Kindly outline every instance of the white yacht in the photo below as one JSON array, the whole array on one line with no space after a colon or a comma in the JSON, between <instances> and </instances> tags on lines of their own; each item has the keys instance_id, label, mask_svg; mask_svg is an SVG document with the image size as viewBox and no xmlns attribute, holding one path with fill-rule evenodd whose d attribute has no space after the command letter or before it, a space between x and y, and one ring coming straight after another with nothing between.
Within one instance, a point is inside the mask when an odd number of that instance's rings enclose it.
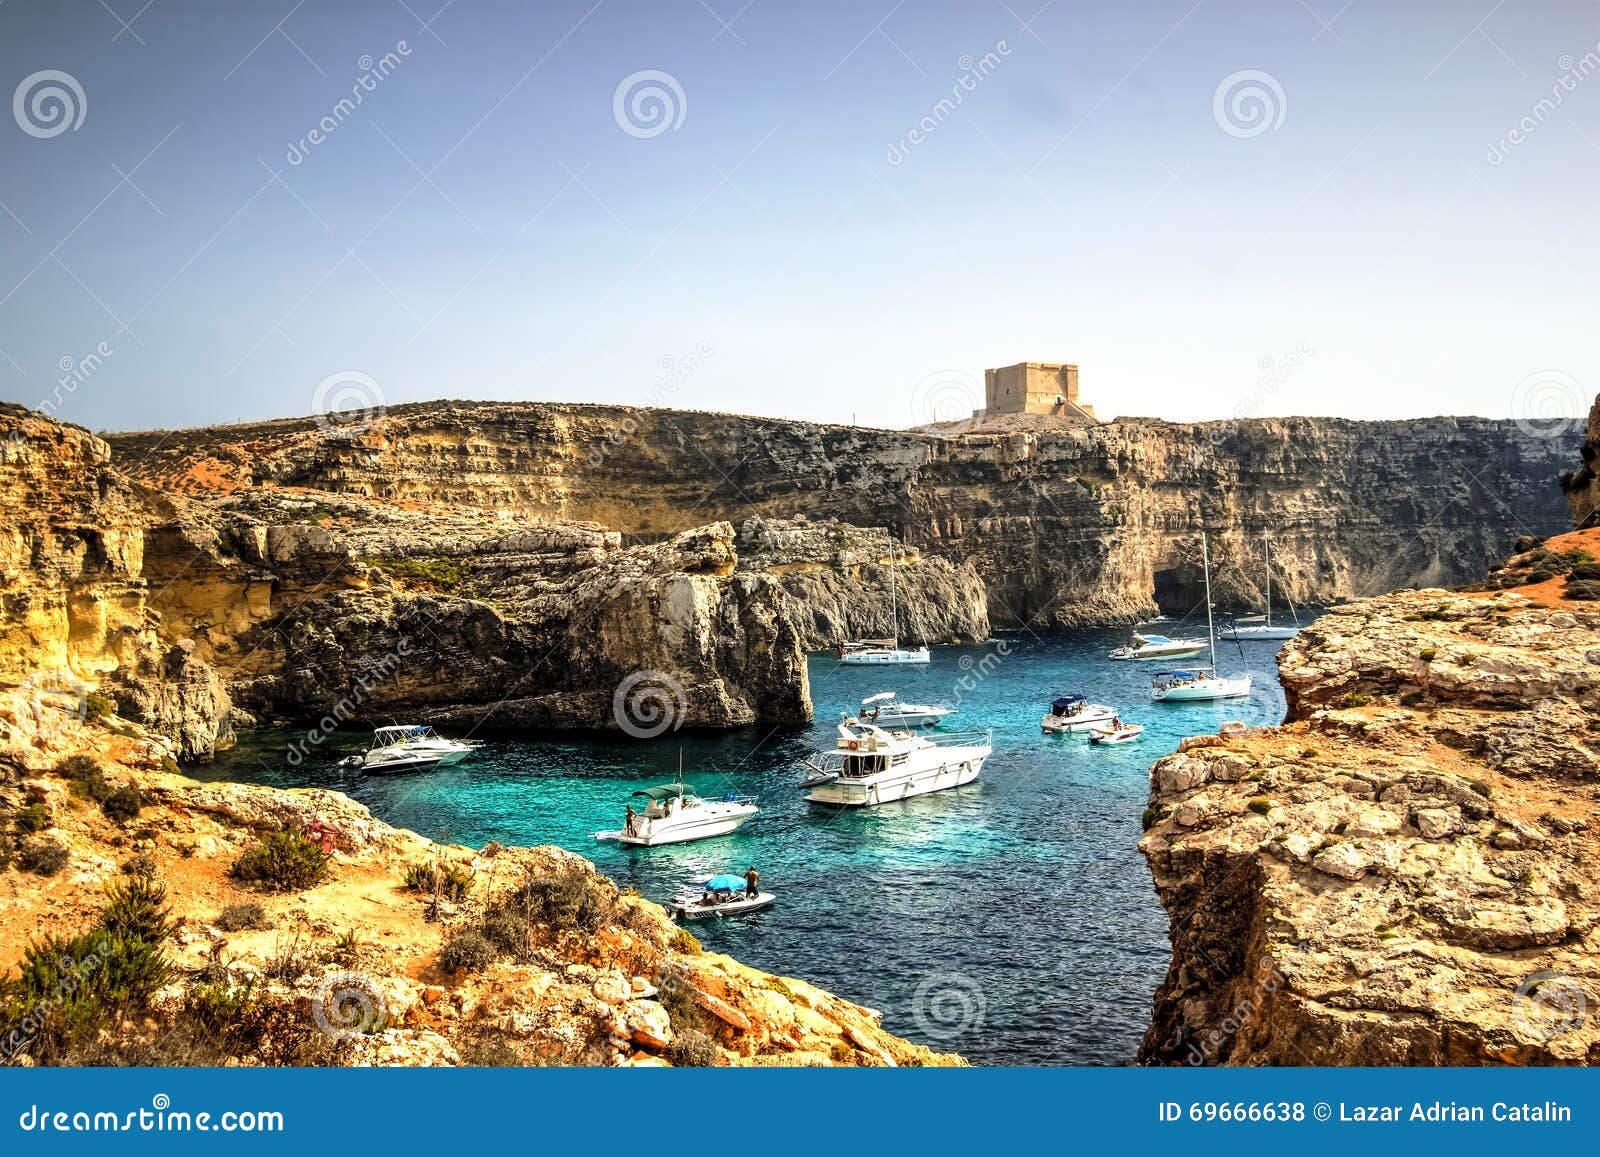
<instances>
[{"instance_id":1,"label":"white yacht","mask_svg":"<svg viewBox=\"0 0 1600 1157\"><path fill-rule=\"evenodd\" d=\"M687 889L681 891L668 908L674 916L683 920L693 920L728 917L752 913L770 907L777 900L774 894L762 891L751 894L744 877L723 873L708 879L698 892Z\"/></svg>"},{"instance_id":2,"label":"white yacht","mask_svg":"<svg viewBox=\"0 0 1600 1157\"><path fill-rule=\"evenodd\" d=\"M894 692L883 692L871 696L861 701L858 717L864 721L887 727L913 727L936 726L946 717L953 713L955 709L931 705L902 703Z\"/></svg>"},{"instance_id":3,"label":"white yacht","mask_svg":"<svg viewBox=\"0 0 1600 1157\"><path fill-rule=\"evenodd\" d=\"M1115 660L1155 660L1192 657L1205 650L1206 644L1203 640L1185 639L1173 639L1161 634L1144 634L1135 632L1129 644L1111 651L1109 658Z\"/></svg>"},{"instance_id":4,"label":"white yacht","mask_svg":"<svg viewBox=\"0 0 1600 1157\"><path fill-rule=\"evenodd\" d=\"M1253 678L1248 674L1232 677L1220 677L1216 672L1215 632L1211 599L1207 535L1202 529L1202 546L1205 575L1205 596L1207 611L1208 639L1211 663L1210 667L1157 673L1152 680L1152 699L1165 702L1188 702L1211 701L1249 696Z\"/></svg>"},{"instance_id":5,"label":"white yacht","mask_svg":"<svg viewBox=\"0 0 1600 1157\"><path fill-rule=\"evenodd\" d=\"M476 742L462 742L442 738L427 725L392 725L375 729L372 747L363 754L351 756L342 761L342 766L359 769L367 774L387 774L424 770L451 765L464 759L481 745Z\"/></svg>"},{"instance_id":6,"label":"white yacht","mask_svg":"<svg viewBox=\"0 0 1600 1157\"><path fill-rule=\"evenodd\" d=\"M634 792L632 797L644 799L643 809L636 812L630 802L622 829L593 833L596 841L611 841L630 846L647 847L688 842L725 835L735 831L760 811L752 799L731 794L718 801L705 800L694 794L695 788L680 781Z\"/></svg>"},{"instance_id":7,"label":"white yacht","mask_svg":"<svg viewBox=\"0 0 1600 1157\"><path fill-rule=\"evenodd\" d=\"M885 640L865 640L843 643L839 649L839 663L849 665L883 665L928 664L931 660L928 646L908 649L899 647L896 581L896 565L894 540L891 534L889 540L890 555L889 566L891 593L891 618L893 638Z\"/></svg>"},{"instance_id":8,"label":"white yacht","mask_svg":"<svg viewBox=\"0 0 1600 1157\"><path fill-rule=\"evenodd\" d=\"M1284 640L1296 637L1302 628L1298 623L1298 614L1291 601L1291 611L1294 621L1293 626L1272 623L1272 603L1270 537L1264 534L1263 538L1266 566L1265 593L1266 605L1264 615L1254 615L1237 618L1226 624L1218 633L1219 638L1236 641L1253 640Z\"/></svg>"},{"instance_id":9,"label":"white yacht","mask_svg":"<svg viewBox=\"0 0 1600 1157\"><path fill-rule=\"evenodd\" d=\"M1116 716L1116 711L1110 706L1089 703L1086 696L1080 693L1073 693L1056 698L1051 705L1051 710L1041 718L1042 730L1046 733L1067 733L1090 730L1108 726Z\"/></svg>"},{"instance_id":10,"label":"white yacht","mask_svg":"<svg viewBox=\"0 0 1600 1157\"><path fill-rule=\"evenodd\" d=\"M975 780L992 751L992 730L981 734L941 736L938 742L903 729L889 730L851 717L840 723L835 749L821 753L815 762L807 761L814 773L800 784L810 802L846 807L874 806L959 786Z\"/></svg>"}]
</instances>

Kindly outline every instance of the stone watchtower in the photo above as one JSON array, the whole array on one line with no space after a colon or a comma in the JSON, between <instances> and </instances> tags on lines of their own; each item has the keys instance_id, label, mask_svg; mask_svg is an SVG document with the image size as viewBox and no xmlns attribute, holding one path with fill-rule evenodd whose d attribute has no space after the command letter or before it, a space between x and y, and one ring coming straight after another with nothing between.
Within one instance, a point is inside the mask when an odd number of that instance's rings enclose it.
<instances>
[{"instance_id":1,"label":"stone watchtower","mask_svg":"<svg viewBox=\"0 0 1600 1157\"><path fill-rule=\"evenodd\" d=\"M1005 367L989 369L985 372L986 409L983 416L1018 413L1029 413L1063 417L1089 422L1097 422L1092 407L1080 402L1077 365L1025 362Z\"/></svg>"}]
</instances>

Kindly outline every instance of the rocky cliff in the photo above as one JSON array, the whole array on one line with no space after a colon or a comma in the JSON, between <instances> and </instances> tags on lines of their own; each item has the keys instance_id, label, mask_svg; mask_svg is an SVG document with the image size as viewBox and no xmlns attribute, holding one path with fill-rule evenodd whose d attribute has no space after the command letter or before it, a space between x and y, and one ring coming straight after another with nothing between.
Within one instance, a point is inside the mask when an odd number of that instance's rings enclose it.
<instances>
[{"instance_id":1,"label":"rocky cliff","mask_svg":"<svg viewBox=\"0 0 1600 1157\"><path fill-rule=\"evenodd\" d=\"M1600 524L1600 475L1596 472L1600 463L1600 397L1598 397L1589 415L1581 452L1581 463L1576 469L1564 475L1562 480L1575 524L1581 528Z\"/></svg>"},{"instance_id":2,"label":"rocky cliff","mask_svg":"<svg viewBox=\"0 0 1600 1157\"><path fill-rule=\"evenodd\" d=\"M197 783L177 775L169 742L115 715L82 718L13 690L0 698L0 1064L367 1065L774 1065L861 1066L961 1064L884 1032L878 1014L795 979L773 976L705 951L657 906L599 877L585 860L556 848L447 847L377 821L362 807L336 792Z\"/></svg>"},{"instance_id":3,"label":"rocky cliff","mask_svg":"<svg viewBox=\"0 0 1600 1157\"><path fill-rule=\"evenodd\" d=\"M1196 737L1153 767L1143 850L1170 918L1173 955L1140 1056L1155 1064L1451 1064L1600 1062L1600 708L1600 588L1550 570L1547 556L1587 567L1600 555L1600 532L1591 531L1533 546L1507 571L1500 590L1400 592L1336 608L1284 647L1279 665L1290 707L1287 724L1235 737Z\"/></svg>"},{"instance_id":4,"label":"rocky cliff","mask_svg":"<svg viewBox=\"0 0 1600 1157\"><path fill-rule=\"evenodd\" d=\"M1264 580L1261 536L1274 535L1275 589L1297 601L1324 603L1404 586L1458 583L1474 578L1520 534L1554 534L1567 524L1555 478L1575 457L1578 436L1541 437L1512 423L1462 418L1367 423L1317 418L1174 424L1151 420L954 433L884 431L718 414L558 404L443 402L396 407L358 430L327 430L311 419L215 429L114 436L118 456L140 477L207 492L266 484L406 501L439 502L597 522L631 535L659 537L714 519L807 517L865 527L887 526L913 550L973 569L984 583L990 617L1001 626L1125 622L1163 609L1187 612L1199 601L1199 526L1225 527L1214 543L1218 597L1224 604L1257 605Z\"/></svg>"}]
</instances>

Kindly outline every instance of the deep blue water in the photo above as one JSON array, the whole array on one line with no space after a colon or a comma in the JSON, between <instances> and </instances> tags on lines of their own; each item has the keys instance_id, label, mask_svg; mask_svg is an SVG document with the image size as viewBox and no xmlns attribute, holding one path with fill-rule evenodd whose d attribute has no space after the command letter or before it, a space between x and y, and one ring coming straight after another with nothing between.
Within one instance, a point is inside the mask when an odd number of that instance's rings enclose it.
<instances>
[{"instance_id":1,"label":"deep blue water","mask_svg":"<svg viewBox=\"0 0 1600 1157\"><path fill-rule=\"evenodd\" d=\"M333 767L335 758L365 748L366 734L341 734L326 761L289 766L282 733L258 733L199 776L287 786L325 785L345 791L390 823L458 843L555 844L582 853L620 883L665 901L695 874L757 868L779 903L753 918L694 926L706 946L768 971L800 977L883 1011L886 1027L901 1035L990 1064L1120 1064L1132 1060L1168 957L1167 922L1138 851L1149 765L1186 735L1215 730L1224 719L1277 724L1284 712L1271 643L1218 644L1222 672L1249 668L1256 676L1252 698L1219 705L1165 705L1149 701L1148 675L1166 664L1109 662L1102 657L1126 637L1122 630L1003 634L984 646L934 648L931 666L888 671L838 665L829 653L809 660L815 725L714 734L671 733L655 741L544 735L493 739L467 763L427 775L365 778ZM839 713L880 690L896 690L911 701L959 704L943 732L993 728L995 751L978 781L967 787L871 809L838 813L806 804L796 788L807 752L832 743ZM758 796L763 812L733 836L682 846L632 850L593 841L593 831L618 827L630 791L674 779L681 749L687 781L709 798L731 791ZM1038 721L1053 695L1080 689L1147 727L1139 743L1092 749L1083 736L1042 736Z\"/></svg>"}]
</instances>

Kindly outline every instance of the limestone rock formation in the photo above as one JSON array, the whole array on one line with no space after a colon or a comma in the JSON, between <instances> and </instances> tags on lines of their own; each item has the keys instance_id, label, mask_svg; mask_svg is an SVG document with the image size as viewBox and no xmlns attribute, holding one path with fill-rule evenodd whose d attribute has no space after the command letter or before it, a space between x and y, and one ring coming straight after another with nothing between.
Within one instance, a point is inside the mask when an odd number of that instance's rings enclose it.
<instances>
[{"instance_id":1,"label":"limestone rock formation","mask_svg":"<svg viewBox=\"0 0 1600 1157\"><path fill-rule=\"evenodd\" d=\"M1449 1064L1600 1063L1600 718L1600 601L1551 597L1535 586L1529 591L1404 591L1336 608L1287 645L1279 658L1290 721L1238 737L1198 737L1153 766L1144 852L1171 920L1173 956L1140 1057L1156 1064ZM1586 549L1571 535L1545 544L1556 551Z\"/></svg>"},{"instance_id":2,"label":"limestone rock formation","mask_svg":"<svg viewBox=\"0 0 1600 1157\"><path fill-rule=\"evenodd\" d=\"M1600 467L1600 396L1589 413L1581 454L1581 464L1576 470L1564 475L1562 481L1575 523L1580 529L1600 525Z\"/></svg>"},{"instance_id":3,"label":"limestone rock formation","mask_svg":"<svg viewBox=\"0 0 1600 1157\"><path fill-rule=\"evenodd\" d=\"M1089 427L1041 427L953 433L890 431L716 414L584 405L441 402L395 407L357 432L327 431L309 418L230 428L115 436L112 445L149 480L208 493L270 486L593 522L653 540L711 521L805 517L860 527L887 526L909 549L974 570L985 587L989 616L998 626L1126 623L1164 608L1186 613L1199 603L1198 535L1202 525L1227 528L1211 541L1218 602L1233 606L1258 605L1264 580L1261 535L1273 534L1274 591L1301 603L1325 603L1411 585L1430 586L1473 581L1521 534L1553 535L1568 525L1555 478L1576 459L1579 435L1542 436L1513 422L1459 417L1361 423L1328 418L1252 419L1194 425L1126 418Z\"/></svg>"}]
</instances>

